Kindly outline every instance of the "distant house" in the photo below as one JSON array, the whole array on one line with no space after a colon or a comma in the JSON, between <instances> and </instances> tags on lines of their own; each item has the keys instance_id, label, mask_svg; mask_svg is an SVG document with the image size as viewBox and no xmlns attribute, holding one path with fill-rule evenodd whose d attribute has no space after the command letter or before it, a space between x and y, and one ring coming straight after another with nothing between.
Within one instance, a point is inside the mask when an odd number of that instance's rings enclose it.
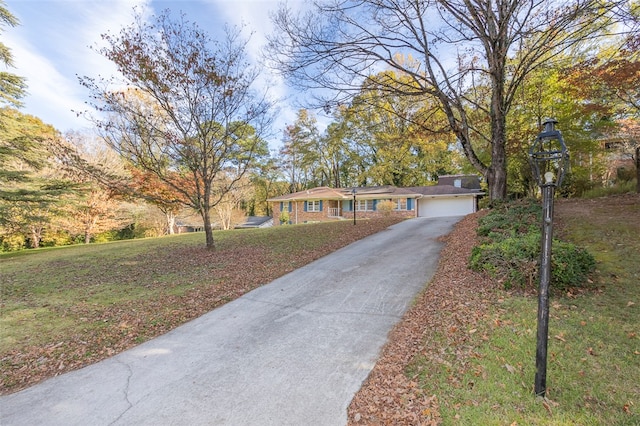
<instances>
[{"instance_id":1,"label":"distant house","mask_svg":"<svg viewBox=\"0 0 640 426\"><path fill-rule=\"evenodd\" d=\"M483 195L478 177L469 175L448 175L439 177L438 185L406 188L391 186L344 188L336 188L320 187L268 199L273 205L273 225L286 224L295 224L344 219L352 219L354 215L360 219L377 217L383 214L377 208L379 202L388 200L394 203L395 208L390 214L403 218L421 217L461 216L477 211L477 198Z\"/></svg>"},{"instance_id":2,"label":"distant house","mask_svg":"<svg viewBox=\"0 0 640 426\"><path fill-rule=\"evenodd\" d=\"M196 223L192 223L176 222L175 229L176 229L176 233L180 234L182 233L199 232L203 232L204 230L204 226L201 222L200 224Z\"/></svg>"},{"instance_id":3,"label":"distant house","mask_svg":"<svg viewBox=\"0 0 640 426\"><path fill-rule=\"evenodd\" d=\"M245 222L234 227L238 229L261 228L273 226L273 218L270 216L248 216Z\"/></svg>"}]
</instances>

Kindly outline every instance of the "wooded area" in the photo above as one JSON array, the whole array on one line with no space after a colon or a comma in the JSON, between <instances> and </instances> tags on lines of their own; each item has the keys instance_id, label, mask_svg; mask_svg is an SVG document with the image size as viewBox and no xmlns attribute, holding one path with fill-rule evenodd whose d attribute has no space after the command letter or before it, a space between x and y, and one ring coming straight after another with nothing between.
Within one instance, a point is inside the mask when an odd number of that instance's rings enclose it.
<instances>
[{"instance_id":1,"label":"wooded area","mask_svg":"<svg viewBox=\"0 0 640 426\"><path fill-rule=\"evenodd\" d=\"M147 21L137 13L129 27L103 35L104 47L95 50L116 65L119 74L104 78L85 76L79 80L92 97L94 110L87 113L94 131L64 133L18 109L27 84L18 74L0 72L0 251L176 233L179 224L204 226L207 248L214 248L212 227L231 228L248 215L270 215L269 198L318 186L335 187L393 185L401 187L435 184L440 174L475 173L483 176L491 201L536 194L528 159L528 148L547 117L555 117L571 152L571 170L560 196L579 196L592 189L636 180L639 190L638 147L640 143L640 67L639 2L633 1L598 2L590 0L555 3L517 0L417 2L406 0L397 2L324 2L297 15L284 7L272 17L276 29L266 50L272 65L308 94L308 108L299 110L296 120L282 129L271 128L276 104L257 84L260 64L248 63L245 40L239 29L227 28L224 39L214 40L187 17L166 12ZM0 2L0 30L19 23ZM8 67L12 65L10 48L0 43L0 60ZM280 146L269 151L270 134L281 133ZM320 110L332 117L325 129L318 122Z\"/></svg>"}]
</instances>

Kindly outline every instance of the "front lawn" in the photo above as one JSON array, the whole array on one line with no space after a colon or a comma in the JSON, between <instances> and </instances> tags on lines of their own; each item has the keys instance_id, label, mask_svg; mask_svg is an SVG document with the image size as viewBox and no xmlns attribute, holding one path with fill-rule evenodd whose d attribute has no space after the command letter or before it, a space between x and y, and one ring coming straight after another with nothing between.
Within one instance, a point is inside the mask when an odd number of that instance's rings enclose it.
<instances>
[{"instance_id":1,"label":"front lawn","mask_svg":"<svg viewBox=\"0 0 640 426\"><path fill-rule=\"evenodd\" d=\"M354 241L387 228L398 219L360 220L355 226L349 221L245 230L215 232L216 251L205 250L203 233L185 234L160 238L66 247L0 254L1 283L0 350L0 394L10 393L52 376L98 361L170 330L181 324L242 295L249 291Z\"/></svg>"}]
</instances>

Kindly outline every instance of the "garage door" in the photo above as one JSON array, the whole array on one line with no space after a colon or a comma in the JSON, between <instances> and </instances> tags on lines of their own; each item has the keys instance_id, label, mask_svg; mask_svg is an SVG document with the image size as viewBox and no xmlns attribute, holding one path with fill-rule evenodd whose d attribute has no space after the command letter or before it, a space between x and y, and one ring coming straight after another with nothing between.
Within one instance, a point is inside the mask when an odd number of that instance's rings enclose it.
<instances>
[{"instance_id":1,"label":"garage door","mask_svg":"<svg viewBox=\"0 0 640 426\"><path fill-rule=\"evenodd\" d=\"M432 217L455 216L467 215L474 212L475 208L474 196L469 196L463 197L459 196L457 197L444 197L424 198L418 199L418 215L421 217Z\"/></svg>"}]
</instances>

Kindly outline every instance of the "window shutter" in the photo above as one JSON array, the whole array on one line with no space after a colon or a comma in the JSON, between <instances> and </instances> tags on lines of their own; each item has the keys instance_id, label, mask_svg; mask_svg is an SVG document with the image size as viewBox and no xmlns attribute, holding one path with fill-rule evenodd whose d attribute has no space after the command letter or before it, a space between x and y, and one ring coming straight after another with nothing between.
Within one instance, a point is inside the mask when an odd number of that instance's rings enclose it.
<instances>
[{"instance_id":1,"label":"window shutter","mask_svg":"<svg viewBox=\"0 0 640 426\"><path fill-rule=\"evenodd\" d=\"M307 212L308 210L308 201L305 201L304 204L304 212Z\"/></svg>"},{"instance_id":2,"label":"window shutter","mask_svg":"<svg viewBox=\"0 0 640 426\"><path fill-rule=\"evenodd\" d=\"M407 200L407 210L413 210L413 199L409 198Z\"/></svg>"},{"instance_id":3,"label":"window shutter","mask_svg":"<svg viewBox=\"0 0 640 426\"><path fill-rule=\"evenodd\" d=\"M376 211L377 209L377 204L378 200L373 200L373 211Z\"/></svg>"},{"instance_id":4,"label":"window shutter","mask_svg":"<svg viewBox=\"0 0 640 426\"><path fill-rule=\"evenodd\" d=\"M291 214L292 210L292 202L290 201L288 205L288 210Z\"/></svg>"},{"instance_id":5,"label":"window shutter","mask_svg":"<svg viewBox=\"0 0 640 426\"><path fill-rule=\"evenodd\" d=\"M319 205L319 211L322 212L323 210L323 202L324 201L320 200Z\"/></svg>"}]
</instances>

